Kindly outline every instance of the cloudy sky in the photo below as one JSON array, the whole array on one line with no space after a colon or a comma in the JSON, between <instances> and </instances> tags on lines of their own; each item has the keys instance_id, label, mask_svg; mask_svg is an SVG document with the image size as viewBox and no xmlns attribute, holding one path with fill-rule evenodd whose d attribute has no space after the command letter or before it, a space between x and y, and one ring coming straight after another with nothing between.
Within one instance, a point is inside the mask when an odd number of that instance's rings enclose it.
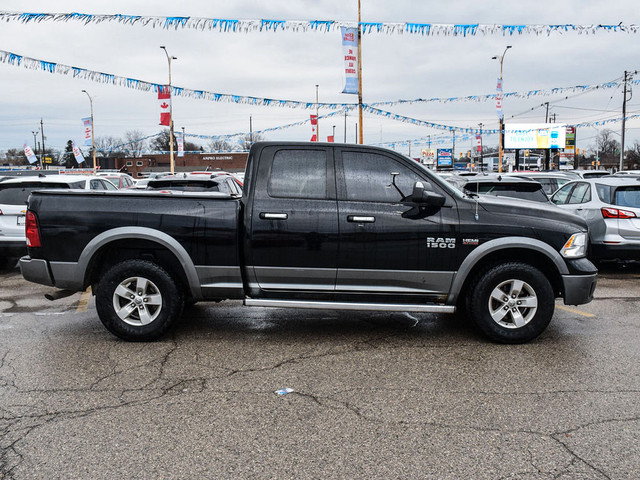
<instances>
[{"instance_id":1,"label":"cloudy sky","mask_svg":"<svg viewBox=\"0 0 640 480\"><path fill-rule=\"evenodd\" d=\"M356 102L358 97L341 93L345 81L340 32L296 32L292 31L233 33L187 29L170 30L113 23L46 22L25 24L0 21L0 49L37 59L158 83L167 83L167 61L161 45L177 58L172 65L173 86L237 95L315 102L317 84L321 102ZM640 33L555 34L547 35L524 34L507 37L497 34L464 37L385 34L366 34L363 40L363 99L365 103L420 98L445 98L494 93L500 63L491 58L512 46L504 58L504 91L519 92L620 81L624 71L640 69ZM122 136L134 128L149 136L161 130L156 94L0 63L0 152L32 142L43 118L47 146L62 148L70 138L82 144L81 118L89 115L89 102L83 88L93 96L96 136ZM487 0L411 1L362 0L362 20L366 22L401 22L455 24L611 24L640 25L640 11L635 0L539 0L535 2ZM0 10L15 12L70 12L156 16L184 16L249 20L254 19L357 21L357 0L237 1L197 0L182 2L159 0L57 0L1 1ZM221 135L249 131L250 116L255 131L309 119L310 110L233 104L174 97L174 120L176 129L199 135ZM545 121L545 101L556 121L568 124L599 121L621 116L622 88L611 88L583 94L570 93L503 100L505 121L528 123ZM476 128L480 122L487 128L498 128L495 101L476 102L428 103L382 107L396 114L440 124ZM364 143L375 144L441 137L443 132L366 113L364 123ZM266 140L309 140L311 127L305 125L266 133ZM320 133L323 138L335 129L337 142L345 137L344 115L320 121ZM593 146L597 128L584 126L577 134L579 148ZM640 137L640 121L628 121L627 146ZM354 142L356 114L351 112L346 119L346 141ZM628 104L628 114L639 113L640 98L633 97ZM471 149L471 140L457 139L457 151ZM497 144L497 136L485 139L485 144ZM619 133L620 122L607 127ZM408 147L395 147L406 154ZM413 154L422 146L412 145Z\"/></svg>"}]
</instances>

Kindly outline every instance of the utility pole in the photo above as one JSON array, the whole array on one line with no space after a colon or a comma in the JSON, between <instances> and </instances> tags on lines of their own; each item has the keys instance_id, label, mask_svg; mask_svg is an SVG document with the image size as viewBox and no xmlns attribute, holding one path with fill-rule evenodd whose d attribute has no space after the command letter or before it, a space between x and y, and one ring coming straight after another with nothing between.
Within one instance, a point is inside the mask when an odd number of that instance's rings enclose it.
<instances>
[{"instance_id":1,"label":"utility pole","mask_svg":"<svg viewBox=\"0 0 640 480\"><path fill-rule=\"evenodd\" d=\"M40 123L41 127L42 143L42 148L40 162L40 168L44 170L44 156L46 151L45 146L45 140L43 123L43 119L41 117L41 121Z\"/></svg>"},{"instance_id":2,"label":"utility pole","mask_svg":"<svg viewBox=\"0 0 640 480\"><path fill-rule=\"evenodd\" d=\"M249 137L250 144L250 148L253 144L253 136L252 121L252 117L251 115L249 120L250 132L250 139Z\"/></svg>"},{"instance_id":3,"label":"utility pole","mask_svg":"<svg viewBox=\"0 0 640 480\"><path fill-rule=\"evenodd\" d=\"M355 142L363 145L363 108L362 85L362 54L361 41L362 37L361 14L361 0L358 0L358 59L357 63L358 71L358 96L359 118L360 129L359 132L358 141Z\"/></svg>"},{"instance_id":4,"label":"utility pole","mask_svg":"<svg viewBox=\"0 0 640 480\"><path fill-rule=\"evenodd\" d=\"M619 171L622 171L624 166L623 163L624 156L626 121L626 111L627 93L627 89L628 73L626 70L624 73L624 88L623 93L622 116L621 137L620 160L619 167Z\"/></svg>"},{"instance_id":5,"label":"utility pole","mask_svg":"<svg viewBox=\"0 0 640 480\"><path fill-rule=\"evenodd\" d=\"M186 127L182 126L182 137L183 155L186 149L185 134L185 128ZM186 167L186 154L183 158L183 166Z\"/></svg>"},{"instance_id":6,"label":"utility pole","mask_svg":"<svg viewBox=\"0 0 640 480\"><path fill-rule=\"evenodd\" d=\"M173 147L174 129L174 124L172 110L172 104L171 71L171 61L178 58L169 55L164 45L159 48L163 49L167 57L168 63L168 74L169 82L168 87L170 95L169 107L170 119L170 170L173 175L174 172L174 151Z\"/></svg>"}]
</instances>

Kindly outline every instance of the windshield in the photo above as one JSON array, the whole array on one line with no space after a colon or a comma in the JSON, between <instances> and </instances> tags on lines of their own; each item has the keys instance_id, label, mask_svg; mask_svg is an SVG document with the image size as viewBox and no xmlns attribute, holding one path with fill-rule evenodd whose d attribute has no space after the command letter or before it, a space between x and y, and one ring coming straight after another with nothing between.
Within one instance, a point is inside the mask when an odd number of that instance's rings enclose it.
<instances>
[{"instance_id":1,"label":"windshield","mask_svg":"<svg viewBox=\"0 0 640 480\"><path fill-rule=\"evenodd\" d=\"M25 182L18 184L0 184L0 204L11 205L23 205L27 203L27 200L32 191L47 189L68 189L69 185L62 183L30 182Z\"/></svg>"}]
</instances>

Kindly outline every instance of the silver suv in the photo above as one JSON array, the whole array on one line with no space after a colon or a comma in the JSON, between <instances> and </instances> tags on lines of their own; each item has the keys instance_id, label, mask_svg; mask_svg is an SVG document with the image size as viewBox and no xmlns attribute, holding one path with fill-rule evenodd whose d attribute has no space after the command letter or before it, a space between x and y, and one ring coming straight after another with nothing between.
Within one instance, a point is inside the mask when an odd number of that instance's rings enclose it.
<instances>
[{"instance_id":1,"label":"silver suv","mask_svg":"<svg viewBox=\"0 0 640 480\"><path fill-rule=\"evenodd\" d=\"M0 270L15 266L19 257L26 254L25 219L27 199L32 191L47 189L79 189L102 190L118 190L108 179L92 176L74 175L38 175L13 177L5 179L0 182Z\"/></svg>"},{"instance_id":2,"label":"silver suv","mask_svg":"<svg viewBox=\"0 0 640 480\"><path fill-rule=\"evenodd\" d=\"M564 185L551 197L551 201L561 208L566 209L585 218L588 224L591 247L591 257L596 260L618 259L623 260L640 260L640 178L616 176L575 180Z\"/></svg>"}]
</instances>

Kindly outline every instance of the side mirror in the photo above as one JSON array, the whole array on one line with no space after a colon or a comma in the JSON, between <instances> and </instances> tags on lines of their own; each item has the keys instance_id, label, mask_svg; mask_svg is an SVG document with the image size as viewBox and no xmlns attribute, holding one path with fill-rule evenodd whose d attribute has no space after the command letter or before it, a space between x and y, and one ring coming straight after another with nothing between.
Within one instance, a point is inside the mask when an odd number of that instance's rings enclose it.
<instances>
[{"instance_id":1,"label":"side mirror","mask_svg":"<svg viewBox=\"0 0 640 480\"><path fill-rule=\"evenodd\" d=\"M412 198L412 202L419 204L432 206L437 207L442 207L445 203L446 199L445 196L432 191L431 189L431 185L427 183L427 187L421 182L419 181L414 184Z\"/></svg>"}]
</instances>

